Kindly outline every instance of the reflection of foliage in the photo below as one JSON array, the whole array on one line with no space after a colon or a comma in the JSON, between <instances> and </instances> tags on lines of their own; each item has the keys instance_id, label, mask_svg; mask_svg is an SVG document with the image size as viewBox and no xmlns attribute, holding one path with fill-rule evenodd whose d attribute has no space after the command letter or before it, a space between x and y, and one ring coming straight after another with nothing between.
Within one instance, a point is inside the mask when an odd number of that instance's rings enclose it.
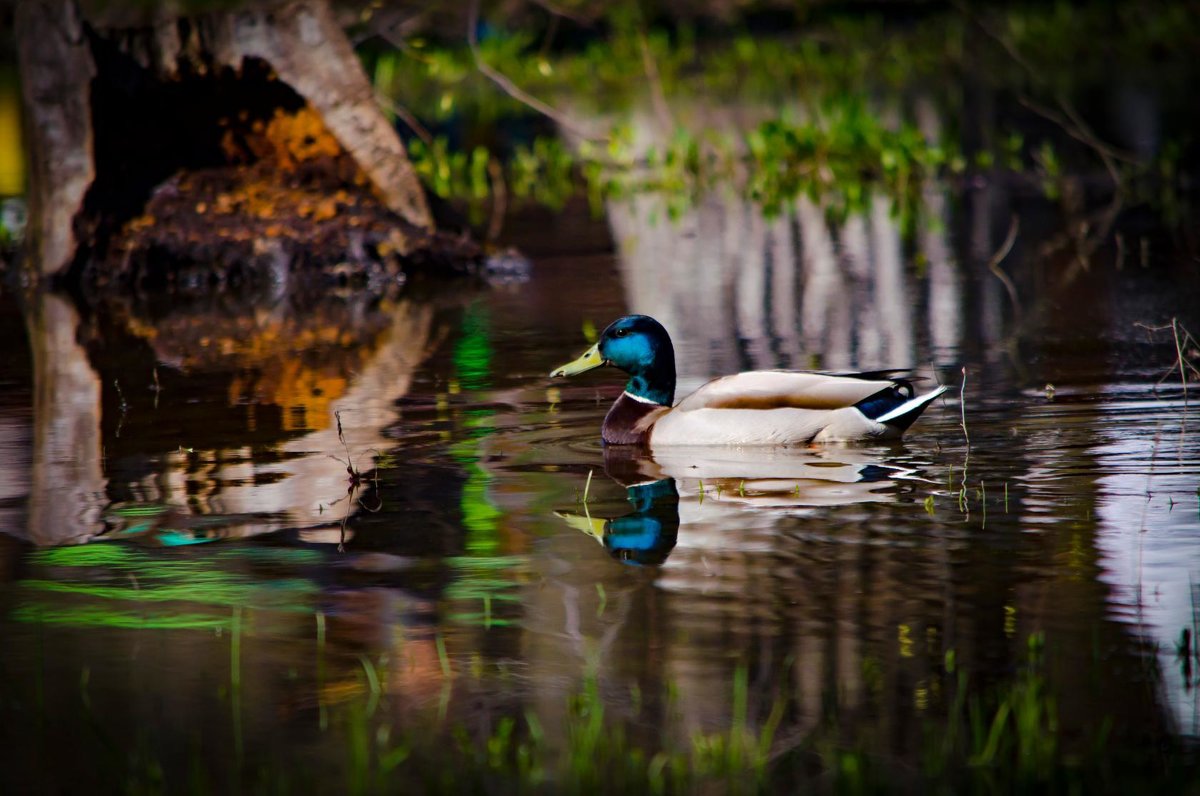
<instances>
[{"instance_id":1,"label":"reflection of foliage","mask_svg":"<svg viewBox=\"0 0 1200 796\"><path fill-rule=\"evenodd\" d=\"M483 622L491 625L490 599L515 600L515 595L505 592L514 583L509 580L495 580L490 575L497 568L489 565L500 551L499 522L503 514L493 503L489 495L494 476L480 463L483 440L494 432L495 409L470 406L459 410L459 419L465 432L462 439L450 447L451 456L466 471L467 477L461 488L460 507L463 525L467 532L466 547L471 557L457 561L459 575L449 592L457 599L482 600L485 607ZM491 387L494 351L490 339L490 320L485 308L475 304L463 315L461 334L454 348L455 388L474 395Z\"/></svg>"},{"instance_id":2,"label":"reflection of foliage","mask_svg":"<svg viewBox=\"0 0 1200 796\"><path fill-rule=\"evenodd\" d=\"M464 610L451 614L449 618L456 623L469 625L502 626L511 624L513 620L503 615L514 613L509 609L520 604L519 582L512 575L522 570L526 562L524 558L517 556L491 556L472 551L470 556L451 558L446 561L455 571L455 579L447 588L445 595L448 600L463 604Z\"/></svg>"},{"instance_id":3,"label":"reflection of foliage","mask_svg":"<svg viewBox=\"0 0 1200 796\"><path fill-rule=\"evenodd\" d=\"M493 553L496 549L496 521L500 514L490 502L487 492L492 478L490 473L479 464L479 447L482 439L492 433L492 419L495 410L485 408L468 408L463 410L461 419L467 431L466 437L451 448L452 456L468 471L468 480L463 486L460 506L464 525L470 534L466 544L475 553ZM477 304L463 316L462 334L455 348L454 359L458 387L469 392L484 390L490 386L493 350L488 337L489 323L486 311Z\"/></svg>"},{"instance_id":4,"label":"reflection of foliage","mask_svg":"<svg viewBox=\"0 0 1200 796\"><path fill-rule=\"evenodd\" d=\"M38 552L31 557L31 565L49 568L71 568L71 579L44 576L20 581L26 598L14 615L22 621L90 627L97 626L140 629L228 627L230 607L244 607L270 611L307 612L318 587L309 580L296 578L265 579L236 571L254 563L284 565L311 563L320 557L312 551L263 549L225 550L206 556L193 554L187 558L154 553L111 543L58 548Z\"/></svg>"},{"instance_id":5,"label":"reflection of foliage","mask_svg":"<svg viewBox=\"0 0 1200 796\"><path fill-rule=\"evenodd\" d=\"M489 323L486 311L481 305L474 305L463 317L462 335L455 348L454 361L460 386L467 390L476 390L485 389L489 386L493 352L488 336Z\"/></svg>"},{"instance_id":6,"label":"reflection of foliage","mask_svg":"<svg viewBox=\"0 0 1200 796\"><path fill-rule=\"evenodd\" d=\"M467 541L468 548L475 553L491 553L497 550L499 542L496 538L497 522L501 514L492 504L488 496L488 490L492 481L492 475L478 463L478 440L471 440L453 445L451 452L455 459L466 468L468 475L467 481L463 484L460 505L463 524L469 534ZM493 413L489 410L475 410L476 429Z\"/></svg>"},{"instance_id":7,"label":"reflection of foliage","mask_svg":"<svg viewBox=\"0 0 1200 796\"><path fill-rule=\"evenodd\" d=\"M649 746L640 742L637 721L610 708L598 678L588 674L580 688L567 699L563 724L549 735L533 710L519 717L505 716L480 733L477 722L454 726L444 733L378 731L368 712L353 704L347 710L351 781L376 793L393 791L521 793L534 792L594 793L599 792L668 793L707 792L758 792L767 785L774 726L783 714L773 714L761 728L753 727L745 710L746 678L743 669L733 684L735 713L726 726L695 734L683 743L660 742Z\"/></svg>"}]
</instances>

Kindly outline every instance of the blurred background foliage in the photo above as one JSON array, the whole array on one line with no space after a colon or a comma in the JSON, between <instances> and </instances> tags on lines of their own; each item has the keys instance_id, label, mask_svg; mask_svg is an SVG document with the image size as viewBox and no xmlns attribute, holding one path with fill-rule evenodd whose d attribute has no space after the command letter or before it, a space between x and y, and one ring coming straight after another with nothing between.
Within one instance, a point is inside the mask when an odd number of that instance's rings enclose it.
<instances>
[{"instance_id":1,"label":"blurred background foliage","mask_svg":"<svg viewBox=\"0 0 1200 796\"><path fill-rule=\"evenodd\" d=\"M502 175L505 194L558 207L582 184L593 201L650 190L662 193L673 215L713 188L731 189L774 213L800 194L821 198L831 215L860 210L869 185L883 186L901 211L918 199L923 178L968 180L983 174L1054 199L1061 195L1064 176L1081 178L1090 193L1119 190L1156 201L1171 201L1195 156L1189 91L1197 42L1195 3L822 3L816 2L636 3L541 2L418 6L385 3L358 9L352 32L378 92L411 142L410 151L426 181L440 197L470 200L475 223ZM1117 109L1130 92L1149 92L1154 103L1153 134L1137 133Z\"/></svg>"}]
</instances>

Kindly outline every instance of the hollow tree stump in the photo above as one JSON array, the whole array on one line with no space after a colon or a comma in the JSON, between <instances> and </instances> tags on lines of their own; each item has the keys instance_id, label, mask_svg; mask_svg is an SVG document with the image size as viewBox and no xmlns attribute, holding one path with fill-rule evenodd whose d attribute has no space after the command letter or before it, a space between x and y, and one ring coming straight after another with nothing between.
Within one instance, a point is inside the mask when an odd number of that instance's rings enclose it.
<instances>
[{"instance_id":1,"label":"hollow tree stump","mask_svg":"<svg viewBox=\"0 0 1200 796\"><path fill-rule=\"evenodd\" d=\"M119 239L126 250L139 244L135 233L157 220L146 212L156 199L198 182L211 187L214 169L232 168L230 195L281 172L250 139L283 116L305 114L318 120L314 141L330 136L340 150L309 159L299 177L289 176L284 188L333 193L335 189L366 195L353 203L373 209L374 241L389 238L388 250L408 254L437 243L423 191L398 135L376 105L372 87L326 0L249 4L238 9L187 16L146 6L81 11L71 0L31 0L17 5L16 28L31 160L30 270L42 278L58 274L83 258L102 259ZM361 249L363 235L330 237L340 213L287 235L284 244L296 249L333 239ZM244 243L249 256L256 256L268 237L280 225L246 226L245 240L226 238L228 252ZM233 211L252 206L251 221L267 217L262 207L290 209L286 202L232 202ZM190 206L211 210L206 201L158 204L158 208ZM192 172L207 175L199 181L186 178ZM386 236L378 228L392 225ZM313 177L325 167L326 177Z\"/></svg>"}]
</instances>

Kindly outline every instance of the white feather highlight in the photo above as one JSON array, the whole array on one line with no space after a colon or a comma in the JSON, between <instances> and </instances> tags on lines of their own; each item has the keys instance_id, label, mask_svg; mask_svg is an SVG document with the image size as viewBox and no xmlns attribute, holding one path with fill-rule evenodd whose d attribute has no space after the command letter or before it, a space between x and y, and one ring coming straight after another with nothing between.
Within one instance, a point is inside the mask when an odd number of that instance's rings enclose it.
<instances>
[{"instance_id":1,"label":"white feather highlight","mask_svg":"<svg viewBox=\"0 0 1200 796\"><path fill-rule=\"evenodd\" d=\"M927 394L913 398L897 407L889 412L875 419L875 422L881 423L885 423L896 418L901 417L914 410L927 404L945 392L948 388L943 385Z\"/></svg>"}]
</instances>

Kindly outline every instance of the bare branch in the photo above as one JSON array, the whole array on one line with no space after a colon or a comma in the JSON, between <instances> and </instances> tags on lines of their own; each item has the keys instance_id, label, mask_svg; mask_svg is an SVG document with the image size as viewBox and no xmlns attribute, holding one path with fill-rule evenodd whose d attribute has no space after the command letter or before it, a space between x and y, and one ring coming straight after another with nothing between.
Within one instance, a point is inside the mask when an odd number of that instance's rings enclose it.
<instances>
[{"instance_id":1,"label":"bare branch","mask_svg":"<svg viewBox=\"0 0 1200 796\"><path fill-rule=\"evenodd\" d=\"M553 120L563 127L588 140L598 141L603 139L579 125L557 110L527 93L498 71L486 63L481 56L478 45L477 30L480 0L472 0L467 26L467 41L476 65L480 72L489 78L513 98Z\"/></svg>"},{"instance_id":2,"label":"bare branch","mask_svg":"<svg viewBox=\"0 0 1200 796\"><path fill-rule=\"evenodd\" d=\"M1132 155L1122 152L1099 139L1088 127L1072 104L1060 92L1053 92L1054 98L1062 113L1048 109L1025 97L1018 100L1030 110L1057 125L1070 136L1093 150L1103 162L1118 192L1122 189L1120 175L1115 163L1116 159L1139 165L1141 161ZM977 15L973 13L965 2L958 2L956 7L990 38L997 42L1035 85L1044 86L1045 82L1038 71L1024 57L1007 37L991 28Z\"/></svg>"}]
</instances>

